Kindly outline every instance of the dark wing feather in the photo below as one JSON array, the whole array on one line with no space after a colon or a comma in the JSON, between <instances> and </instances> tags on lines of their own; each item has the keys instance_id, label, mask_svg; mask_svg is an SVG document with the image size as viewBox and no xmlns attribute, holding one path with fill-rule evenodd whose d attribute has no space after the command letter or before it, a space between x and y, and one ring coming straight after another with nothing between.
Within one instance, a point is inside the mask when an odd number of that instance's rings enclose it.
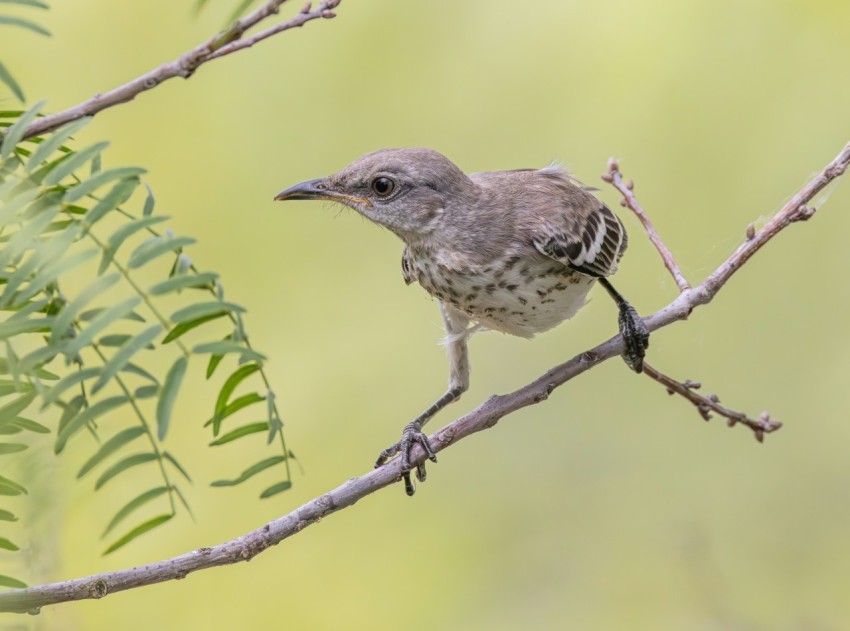
<instances>
[{"instance_id":1,"label":"dark wing feather","mask_svg":"<svg viewBox=\"0 0 850 631\"><path fill-rule=\"evenodd\" d=\"M403 277L406 284L409 285L417 280L414 275L414 272L408 249L405 247L401 260Z\"/></svg>"},{"instance_id":2,"label":"dark wing feather","mask_svg":"<svg viewBox=\"0 0 850 631\"><path fill-rule=\"evenodd\" d=\"M618 262L627 247L627 238L624 226L613 212L598 200L585 192L584 199L579 199L575 196L557 212L547 218L542 229L535 234L533 241L536 249L545 255L560 261L582 273L596 277L606 277L616 272Z\"/></svg>"}]
</instances>

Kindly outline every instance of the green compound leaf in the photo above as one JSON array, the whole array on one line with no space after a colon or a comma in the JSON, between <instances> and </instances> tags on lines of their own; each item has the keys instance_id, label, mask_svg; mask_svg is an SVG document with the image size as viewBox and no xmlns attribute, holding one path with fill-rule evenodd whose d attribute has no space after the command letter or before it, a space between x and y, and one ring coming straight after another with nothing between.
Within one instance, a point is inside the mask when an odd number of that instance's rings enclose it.
<instances>
[{"instance_id":1,"label":"green compound leaf","mask_svg":"<svg viewBox=\"0 0 850 631\"><path fill-rule=\"evenodd\" d=\"M230 480L218 480L211 483L211 486L215 487L234 486L242 483L264 470L286 460L286 456L279 455L268 458L259 462L244 470L237 478Z\"/></svg>"},{"instance_id":2,"label":"green compound leaf","mask_svg":"<svg viewBox=\"0 0 850 631\"><path fill-rule=\"evenodd\" d=\"M131 221L121 226L112 233L108 239L98 271L98 274L103 273L112 260L123 243L129 238L140 231L145 230L156 224L167 220L170 217L162 216L155 217L145 217Z\"/></svg>"},{"instance_id":3,"label":"green compound leaf","mask_svg":"<svg viewBox=\"0 0 850 631\"><path fill-rule=\"evenodd\" d=\"M188 361L185 356L181 356L174 362L167 375L156 407L157 431L158 438L161 442L167 433L175 400L187 368Z\"/></svg>"},{"instance_id":4,"label":"green compound leaf","mask_svg":"<svg viewBox=\"0 0 850 631\"><path fill-rule=\"evenodd\" d=\"M159 383L156 377L147 371L143 368L131 362L125 365L122 369L123 372L127 372L143 378L151 382L158 387Z\"/></svg>"},{"instance_id":5,"label":"green compound leaf","mask_svg":"<svg viewBox=\"0 0 850 631\"><path fill-rule=\"evenodd\" d=\"M151 343L162 330L162 326L159 323L149 327L137 335L126 341L104 366L102 373L96 383L92 386L91 393L95 394L101 389L128 363L133 356Z\"/></svg>"},{"instance_id":6,"label":"green compound leaf","mask_svg":"<svg viewBox=\"0 0 850 631\"><path fill-rule=\"evenodd\" d=\"M16 300L23 301L33 298L34 296L56 280L61 274L65 274L70 270L85 262L97 254L97 250L93 249L89 249L74 253L62 259L56 261L42 268L26 289L16 296ZM73 233L73 229L68 229L63 235L70 235Z\"/></svg>"},{"instance_id":7,"label":"green compound leaf","mask_svg":"<svg viewBox=\"0 0 850 631\"><path fill-rule=\"evenodd\" d=\"M0 82L6 85L20 102L25 102L25 96L20 86L5 66L4 64L0 63ZM5 577L0 576L0 580Z\"/></svg>"},{"instance_id":8,"label":"green compound leaf","mask_svg":"<svg viewBox=\"0 0 850 631\"><path fill-rule=\"evenodd\" d=\"M292 482L287 480L275 484L269 487L263 491L260 495L260 499L265 499L287 490L291 488Z\"/></svg>"},{"instance_id":9,"label":"green compound leaf","mask_svg":"<svg viewBox=\"0 0 850 631\"><path fill-rule=\"evenodd\" d=\"M7 131L0 147L0 159L7 160L12 154L16 146L21 140L25 132L31 121L35 118L46 101L42 100L37 103L31 108L21 115L18 119ZM0 25L2 22L3 17L0 17Z\"/></svg>"},{"instance_id":10,"label":"green compound leaf","mask_svg":"<svg viewBox=\"0 0 850 631\"><path fill-rule=\"evenodd\" d=\"M0 0L0 4L15 4L34 7L35 8L47 9L50 7L45 3L38 0Z\"/></svg>"},{"instance_id":11,"label":"green compound leaf","mask_svg":"<svg viewBox=\"0 0 850 631\"><path fill-rule=\"evenodd\" d=\"M85 289L73 300L66 305L56 317L55 324L49 341L50 345L57 343L59 339L67 335L78 315L81 320L86 320L80 313L91 301L118 281L120 276L117 272L100 277Z\"/></svg>"},{"instance_id":12,"label":"green compound leaf","mask_svg":"<svg viewBox=\"0 0 850 631\"><path fill-rule=\"evenodd\" d=\"M256 372L260 369L260 365L255 363L243 365L230 375L223 385L219 393L215 406L215 414L218 415L222 413L226 407L231 396L240 383L252 374Z\"/></svg>"},{"instance_id":13,"label":"green compound leaf","mask_svg":"<svg viewBox=\"0 0 850 631\"><path fill-rule=\"evenodd\" d=\"M174 252L186 246L196 243L196 239L189 237L153 237L140 244L131 255L127 265L129 269L135 269L141 267L147 263L167 253Z\"/></svg>"},{"instance_id":14,"label":"green compound leaf","mask_svg":"<svg viewBox=\"0 0 850 631\"><path fill-rule=\"evenodd\" d=\"M0 25L11 25L21 27L39 34L47 36L51 36L50 32L36 23L26 19L14 16L0 16Z\"/></svg>"},{"instance_id":15,"label":"green compound leaf","mask_svg":"<svg viewBox=\"0 0 850 631\"><path fill-rule=\"evenodd\" d=\"M174 456L169 453L166 450L163 454L163 458L173 465L178 472L191 484L192 480L188 473L181 465Z\"/></svg>"},{"instance_id":16,"label":"green compound leaf","mask_svg":"<svg viewBox=\"0 0 850 631\"><path fill-rule=\"evenodd\" d=\"M139 437L145 434L145 429L141 426L133 426L119 432L103 444L97 451L83 466L77 474L77 479L81 478L103 461L122 447Z\"/></svg>"},{"instance_id":17,"label":"green compound leaf","mask_svg":"<svg viewBox=\"0 0 850 631\"><path fill-rule=\"evenodd\" d=\"M0 508L0 521L4 521L15 522L19 520L14 514L9 511Z\"/></svg>"},{"instance_id":18,"label":"green compound leaf","mask_svg":"<svg viewBox=\"0 0 850 631\"><path fill-rule=\"evenodd\" d=\"M4 477L5 476L0 476L0 495L14 496L28 493L26 488L14 481Z\"/></svg>"},{"instance_id":19,"label":"green compound leaf","mask_svg":"<svg viewBox=\"0 0 850 631\"><path fill-rule=\"evenodd\" d=\"M101 367L89 367L78 370L63 377L51 388L45 394L41 410L45 409L56 401L64 392L88 379L94 378L99 375L101 371Z\"/></svg>"},{"instance_id":20,"label":"green compound leaf","mask_svg":"<svg viewBox=\"0 0 850 631\"><path fill-rule=\"evenodd\" d=\"M0 443L0 455L15 453L26 450L29 446L25 444L15 443Z\"/></svg>"},{"instance_id":21,"label":"green compound leaf","mask_svg":"<svg viewBox=\"0 0 850 631\"><path fill-rule=\"evenodd\" d=\"M24 394L12 401L0 407L0 424L3 424L16 417L32 403L35 398L37 393L33 390Z\"/></svg>"},{"instance_id":22,"label":"green compound leaf","mask_svg":"<svg viewBox=\"0 0 850 631\"><path fill-rule=\"evenodd\" d=\"M110 144L107 142L100 142L77 152L71 153L60 159L56 164L45 176L43 180L43 186L54 186L74 171L78 169L91 160L105 149Z\"/></svg>"},{"instance_id":23,"label":"green compound leaf","mask_svg":"<svg viewBox=\"0 0 850 631\"><path fill-rule=\"evenodd\" d=\"M193 320L184 321L180 323L172 329L169 332L162 341L162 344L167 344L177 339L186 333L199 326L207 322L226 316L226 312L221 312L215 313L197 318Z\"/></svg>"},{"instance_id":24,"label":"green compound leaf","mask_svg":"<svg viewBox=\"0 0 850 631\"><path fill-rule=\"evenodd\" d=\"M223 435L219 438L209 443L209 446L216 446L228 443L244 436L267 431L269 427L268 423L264 421L250 424L237 428Z\"/></svg>"},{"instance_id":25,"label":"green compound leaf","mask_svg":"<svg viewBox=\"0 0 850 631\"><path fill-rule=\"evenodd\" d=\"M170 320L176 324L179 323L192 320L209 315L230 313L234 314L246 312L244 308L236 304L222 301L210 301L201 303L194 304L176 311L171 315Z\"/></svg>"},{"instance_id":26,"label":"green compound leaf","mask_svg":"<svg viewBox=\"0 0 850 631\"><path fill-rule=\"evenodd\" d=\"M17 579L4 575L0 575L0 586L12 588L23 588L27 587L27 584Z\"/></svg>"},{"instance_id":27,"label":"green compound leaf","mask_svg":"<svg viewBox=\"0 0 850 631\"><path fill-rule=\"evenodd\" d=\"M235 354L239 354L242 361L251 361L262 362L266 360L265 356L237 342L229 341L222 341L218 342L204 343L195 346L192 350L196 354L211 353L215 355Z\"/></svg>"},{"instance_id":28,"label":"green compound leaf","mask_svg":"<svg viewBox=\"0 0 850 631\"><path fill-rule=\"evenodd\" d=\"M98 340L97 344L102 347L120 347L133 337L131 334L111 334L103 337Z\"/></svg>"},{"instance_id":29,"label":"green compound leaf","mask_svg":"<svg viewBox=\"0 0 850 631\"><path fill-rule=\"evenodd\" d=\"M7 339L17 335L39 332L46 333L51 330L54 318L50 317L44 317L42 318L20 319L14 320L10 319L0 324L0 339Z\"/></svg>"},{"instance_id":30,"label":"green compound leaf","mask_svg":"<svg viewBox=\"0 0 850 631\"><path fill-rule=\"evenodd\" d=\"M155 198L152 189L146 183L147 195L146 199L144 203L143 212L143 216L146 217L152 215L155 205Z\"/></svg>"},{"instance_id":31,"label":"green compound leaf","mask_svg":"<svg viewBox=\"0 0 850 631\"><path fill-rule=\"evenodd\" d=\"M100 333L106 328L114 324L117 320L126 317L141 301L141 297L134 296L104 310L95 317L76 337L71 339L62 350L67 355L71 357L77 353L83 348L89 346Z\"/></svg>"},{"instance_id":32,"label":"green compound leaf","mask_svg":"<svg viewBox=\"0 0 850 631\"><path fill-rule=\"evenodd\" d=\"M120 181L114 185L112 189L89 210L85 214L85 218L84 222L88 227L93 225L109 212L113 210L128 200L139 184L138 178L128 178Z\"/></svg>"},{"instance_id":33,"label":"green compound leaf","mask_svg":"<svg viewBox=\"0 0 850 631\"><path fill-rule=\"evenodd\" d=\"M187 274L171 278L153 285L149 290L149 294L154 295L160 295L189 288L209 289L218 278L218 274L209 272L194 274Z\"/></svg>"},{"instance_id":34,"label":"green compound leaf","mask_svg":"<svg viewBox=\"0 0 850 631\"><path fill-rule=\"evenodd\" d=\"M58 454L64 449L68 439L90 422L123 405L129 401L129 397L125 395L120 395L101 400L72 417L64 426L60 427L57 437L54 452Z\"/></svg>"},{"instance_id":35,"label":"green compound leaf","mask_svg":"<svg viewBox=\"0 0 850 631\"><path fill-rule=\"evenodd\" d=\"M67 124L61 127L40 144L32 154L29 159L26 166L26 172L31 172L42 164L74 134L85 126L91 121L91 117L85 117Z\"/></svg>"},{"instance_id":36,"label":"green compound leaf","mask_svg":"<svg viewBox=\"0 0 850 631\"><path fill-rule=\"evenodd\" d=\"M236 398L231 402L219 413L215 414L212 418L205 422L204 427L211 425L213 426L213 435L218 436L222 421L233 414L242 409L249 406L263 401L265 397L255 392L246 394Z\"/></svg>"},{"instance_id":37,"label":"green compound leaf","mask_svg":"<svg viewBox=\"0 0 850 631\"><path fill-rule=\"evenodd\" d=\"M88 322L93 320L107 309L102 307L88 310L80 314L79 317L80 321ZM141 315L134 311L131 312L122 317L122 319L143 323L147 321Z\"/></svg>"},{"instance_id":38,"label":"green compound leaf","mask_svg":"<svg viewBox=\"0 0 850 631\"><path fill-rule=\"evenodd\" d=\"M119 461L104 471L95 483L95 490L98 490L111 480L121 473L132 468L158 459L157 454L150 452L144 452L131 455Z\"/></svg>"},{"instance_id":39,"label":"green compound leaf","mask_svg":"<svg viewBox=\"0 0 850 631\"><path fill-rule=\"evenodd\" d=\"M141 494L129 502L117 512L107 526L101 537L106 537L119 523L133 512L145 504L162 495L168 491L168 487L162 486L147 491Z\"/></svg>"},{"instance_id":40,"label":"green compound leaf","mask_svg":"<svg viewBox=\"0 0 850 631\"><path fill-rule=\"evenodd\" d=\"M174 515L170 513L160 515L145 522L136 527L112 544L102 554L106 555L117 550L130 542L139 536L170 520Z\"/></svg>"},{"instance_id":41,"label":"green compound leaf","mask_svg":"<svg viewBox=\"0 0 850 631\"><path fill-rule=\"evenodd\" d=\"M145 385L137 388L134 392L134 396L138 399L143 399L152 398L158 395L159 391L159 385Z\"/></svg>"},{"instance_id":42,"label":"green compound leaf","mask_svg":"<svg viewBox=\"0 0 850 631\"><path fill-rule=\"evenodd\" d=\"M97 188L115 180L120 180L137 177L146 173L145 169L138 167L119 167L100 172L86 180L68 189L65 193L62 199L63 203L72 203L94 192Z\"/></svg>"},{"instance_id":43,"label":"green compound leaf","mask_svg":"<svg viewBox=\"0 0 850 631\"><path fill-rule=\"evenodd\" d=\"M36 433L50 433L50 429L34 421L21 417L17 417L0 424L0 433L17 433L23 430L30 431ZM7 429L12 429L12 432L6 432Z\"/></svg>"}]
</instances>

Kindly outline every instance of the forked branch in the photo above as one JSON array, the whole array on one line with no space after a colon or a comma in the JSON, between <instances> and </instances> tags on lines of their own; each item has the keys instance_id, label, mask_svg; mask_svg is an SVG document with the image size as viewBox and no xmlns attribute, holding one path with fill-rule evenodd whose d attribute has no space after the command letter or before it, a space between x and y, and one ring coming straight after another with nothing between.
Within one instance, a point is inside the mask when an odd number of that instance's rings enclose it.
<instances>
[{"instance_id":1,"label":"forked branch","mask_svg":"<svg viewBox=\"0 0 850 631\"><path fill-rule=\"evenodd\" d=\"M618 162L612 158L608 162L608 172L602 175L602 180L611 184L622 194L621 205L633 211L643 226L650 240L658 251L666 267L682 292L692 287L682 273L671 252L661 239L653 224L638 202L633 190L634 186L633 179L623 182Z\"/></svg>"},{"instance_id":2,"label":"forked branch","mask_svg":"<svg viewBox=\"0 0 850 631\"><path fill-rule=\"evenodd\" d=\"M66 110L36 119L29 126L24 134L24 139L50 132L69 122L88 116L92 116L116 105L130 101L140 94L154 88L169 79L177 77L189 78L202 64L251 46L278 33L298 27L317 19L330 19L335 17L334 10L342 0L322 0L314 10L310 2L306 3L299 12L291 18L248 37L244 37L246 32L277 14L280 8L287 0L268 0L256 10L234 23L231 27L190 50L175 60L164 64L122 85L102 94L98 94L83 102Z\"/></svg>"},{"instance_id":3,"label":"forked branch","mask_svg":"<svg viewBox=\"0 0 850 631\"><path fill-rule=\"evenodd\" d=\"M694 391L701 387L700 383L688 379L683 382L678 381L645 363L643 373L664 386L670 395L677 394L691 402L705 421L712 420L712 411L726 418L730 428L740 424L751 429L759 442L763 442L765 434L781 429L782 425L778 420L771 418L768 412L762 412L758 420L749 418L746 414L729 409L719 403L719 398L715 393L704 396ZM650 240L656 248L665 266L676 282L681 293L690 289L690 285L682 273L672 253L663 241L646 213L638 202L634 192L634 181L630 179L624 184L618 162L612 157L608 162L608 171L600 177L612 185L622 194L621 205L633 211L643 226ZM746 231L747 240L753 240L756 235L754 224L749 224ZM814 211L804 206L806 219L812 215Z\"/></svg>"}]
</instances>

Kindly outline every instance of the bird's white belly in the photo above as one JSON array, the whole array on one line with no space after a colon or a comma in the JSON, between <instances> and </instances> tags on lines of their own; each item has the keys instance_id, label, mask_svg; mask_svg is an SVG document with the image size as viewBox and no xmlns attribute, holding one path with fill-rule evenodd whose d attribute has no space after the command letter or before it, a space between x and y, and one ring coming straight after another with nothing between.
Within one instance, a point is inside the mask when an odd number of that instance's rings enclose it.
<instances>
[{"instance_id":1,"label":"bird's white belly","mask_svg":"<svg viewBox=\"0 0 850 631\"><path fill-rule=\"evenodd\" d=\"M427 291L441 301L465 313L472 320L487 328L523 337L529 337L549 329L571 317L585 304L587 295L595 279L575 271L555 261L544 259L537 261L521 261L517 259L507 259L503 264L481 269L469 274L463 274L436 265L430 261L415 261L415 277Z\"/></svg>"}]
</instances>

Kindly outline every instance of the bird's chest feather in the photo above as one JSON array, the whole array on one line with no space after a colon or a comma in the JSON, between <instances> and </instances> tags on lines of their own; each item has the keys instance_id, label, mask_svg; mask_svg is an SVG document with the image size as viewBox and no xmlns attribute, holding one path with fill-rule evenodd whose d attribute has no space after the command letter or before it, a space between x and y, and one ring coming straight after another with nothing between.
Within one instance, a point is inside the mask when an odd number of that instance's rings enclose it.
<instances>
[{"instance_id":1,"label":"bird's chest feather","mask_svg":"<svg viewBox=\"0 0 850 631\"><path fill-rule=\"evenodd\" d=\"M556 261L542 257L523 258L518 256L509 256L485 265L466 268L436 260L428 256L406 253L402 264L406 282L416 281L435 298L465 313L473 320L490 329L524 337L531 337L535 334L550 329L566 319L572 317L585 302L587 294L593 283L593 278L577 272Z\"/></svg>"}]
</instances>

